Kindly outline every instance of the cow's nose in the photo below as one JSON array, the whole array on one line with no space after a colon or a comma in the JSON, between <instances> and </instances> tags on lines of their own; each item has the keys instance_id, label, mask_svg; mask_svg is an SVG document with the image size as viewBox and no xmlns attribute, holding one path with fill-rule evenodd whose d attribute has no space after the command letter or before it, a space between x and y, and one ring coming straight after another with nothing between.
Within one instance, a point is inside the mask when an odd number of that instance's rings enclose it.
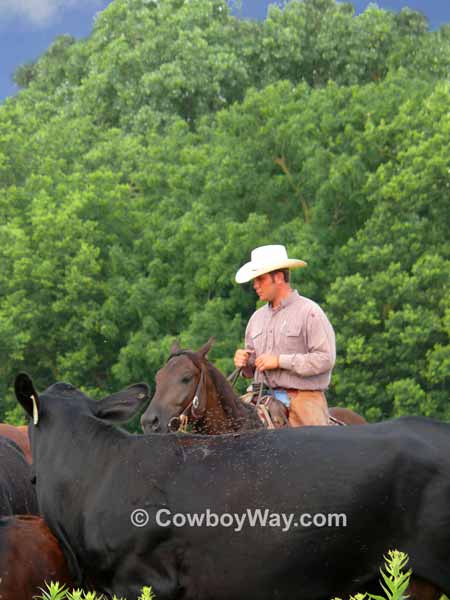
<instances>
[{"instance_id":1,"label":"cow's nose","mask_svg":"<svg viewBox=\"0 0 450 600\"><path fill-rule=\"evenodd\" d=\"M149 431L156 432L160 431L160 425L158 416L152 416L154 417L141 418L141 426L144 433Z\"/></svg>"}]
</instances>

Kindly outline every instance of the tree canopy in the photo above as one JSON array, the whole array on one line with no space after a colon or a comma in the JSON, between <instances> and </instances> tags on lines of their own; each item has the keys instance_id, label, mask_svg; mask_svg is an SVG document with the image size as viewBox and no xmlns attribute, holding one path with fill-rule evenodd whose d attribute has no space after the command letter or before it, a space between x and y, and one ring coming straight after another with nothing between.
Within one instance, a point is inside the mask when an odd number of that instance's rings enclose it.
<instances>
[{"instance_id":1,"label":"tree canopy","mask_svg":"<svg viewBox=\"0 0 450 600\"><path fill-rule=\"evenodd\" d=\"M252 288L234 284L234 275L254 247L267 243L285 243L291 255L308 261L309 268L293 275L294 286L323 306L337 333L338 359L329 393L329 403L353 407L375 421L404 413L450 418L448 398L450 366L449 235L450 166L450 25L431 32L423 16L407 8L396 14L372 5L356 17L352 5L331 0L293 0L281 8L272 5L264 22L244 21L233 16L224 0L114 0L98 17L90 37L79 42L68 36L59 37L36 63L22 66L14 77L23 90L0 106L0 415L14 421L12 382L18 370L30 371L41 389L57 380L70 381L96 397L140 379L151 383L175 336L186 346L196 348L212 335L218 339L210 356L225 373L231 371L233 351L242 344L245 325L256 305Z\"/></svg>"}]
</instances>

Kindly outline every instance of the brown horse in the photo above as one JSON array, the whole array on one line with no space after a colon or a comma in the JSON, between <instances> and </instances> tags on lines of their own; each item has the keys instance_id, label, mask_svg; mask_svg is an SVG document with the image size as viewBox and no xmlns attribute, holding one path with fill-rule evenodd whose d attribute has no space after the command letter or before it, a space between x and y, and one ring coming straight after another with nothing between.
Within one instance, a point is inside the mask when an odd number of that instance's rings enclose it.
<instances>
[{"instance_id":1,"label":"brown horse","mask_svg":"<svg viewBox=\"0 0 450 600\"><path fill-rule=\"evenodd\" d=\"M144 433L175 431L185 428L187 422L193 432L207 434L218 434L263 428L264 426L254 406L242 402L227 379L206 358L214 340L211 340L196 352L181 350L177 342L171 347L171 354L167 363L156 375L156 390L149 406L141 418L141 423ZM367 422L359 415L347 408L329 408L330 416L344 424L362 424ZM284 404L277 400L273 400L270 411L278 425L286 424Z\"/></svg>"}]
</instances>

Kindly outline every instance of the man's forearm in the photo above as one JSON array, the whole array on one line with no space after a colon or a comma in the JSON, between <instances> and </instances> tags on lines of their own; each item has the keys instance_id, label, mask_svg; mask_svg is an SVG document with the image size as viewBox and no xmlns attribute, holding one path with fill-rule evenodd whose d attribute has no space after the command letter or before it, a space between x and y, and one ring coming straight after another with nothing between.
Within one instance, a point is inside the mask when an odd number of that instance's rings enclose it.
<instances>
[{"instance_id":1,"label":"man's forearm","mask_svg":"<svg viewBox=\"0 0 450 600\"><path fill-rule=\"evenodd\" d=\"M334 360L332 354L327 352L313 352L305 354L281 354L279 357L279 362L280 368L293 372L304 377L308 377L322 374L331 370L334 365Z\"/></svg>"}]
</instances>

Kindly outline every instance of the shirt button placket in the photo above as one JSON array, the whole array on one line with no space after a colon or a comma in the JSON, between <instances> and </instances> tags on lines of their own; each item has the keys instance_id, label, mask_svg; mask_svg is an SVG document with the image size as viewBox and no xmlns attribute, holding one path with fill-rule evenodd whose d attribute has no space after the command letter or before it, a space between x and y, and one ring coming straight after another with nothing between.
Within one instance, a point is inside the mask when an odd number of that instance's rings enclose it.
<instances>
[{"instance_id":1,"label":"shirt button placket","mask_svg":"<svg viewBox=\"0 0 450 600\"><path fill-rule=\"evenodd\" d=\"M273 317L272 317L269 324L268 338L268 342L267 349L268 353L272 352L274 344L273 335Z\"/></svg>"},{"instance_id":2,"label":"shirt button placket","mask_svg":"<svg viewBox=\"0 0 450 600\"><path fill-rule=\"evenodd\" d=\"M268 341L267 350L269 354L272 354L274 346L274 336L273 332L274 330L274 326L273 322L274 316L272 316L269 323L268 337ZM269 372L265 375L267 375L267 380L269 384L269 385L273 386L272 380L270 376Z\"/></svg>"}]
</instances>

